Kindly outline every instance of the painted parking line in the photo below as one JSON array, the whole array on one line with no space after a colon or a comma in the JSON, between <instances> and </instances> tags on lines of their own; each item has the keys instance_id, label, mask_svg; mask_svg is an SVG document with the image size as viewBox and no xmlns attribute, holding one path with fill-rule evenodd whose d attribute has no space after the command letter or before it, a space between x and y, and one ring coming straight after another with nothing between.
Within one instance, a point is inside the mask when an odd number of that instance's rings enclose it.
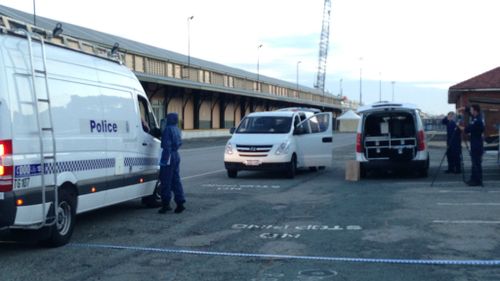
<instances>
[{"instance_id":1,"label":"painted parking line","mask_svg":"<svg viewBox=\"0 0 500 281\"><path fill-rule=\"evenodd\" d=\"M83 248L100 249L123 250L160 253L173 254L180 254L206 256L236 257L245 258L281 259L296 260L326 261L335 262L369 263L396 264L408 264L431 265L460 265L483 266L496 266L500 265L500 260L449 260L415 259L390 259L368 258L337 257L325 256L309 256L293 255L271 254L232 252L221 252L211 251L191 250L179 249L159 248L132 246L98 244L82 243L70 243L69 246Z\"/></svg>"},{"instance_id":2,"label":"painted parking line","mask_svg":"<svg viewBox=\"0 0 500 281\"><path fill-rule=\"evenodd\" d=\"M440 206L500 206L500 203L482 203L476 202L458 203L452 203L440 202L436 204Z\"/></svg>"},{"instance_id":3,"label":"painted parking line","mask_svg":"<svg viewBox=\"0 0 500 281\"><path fill-rule=\"evenodd\" d=\"M212 171L200 174L190 176L182 177L181 180L185 180L194 178L201 177L208 175L210 175L223 172L227 170L224 169L219 170L213 171Z\"/></svg>"},{"instance_id":4,"label":"painted parking line","mask_svg":"<svg viewBox=\"0 0 500 281\"><path fill-rule=\"evenodd\" d=\"M500 221L496 221L480 220L433 220L433 223L446 224L500 224Z\"/></svg>"}]
</instances>

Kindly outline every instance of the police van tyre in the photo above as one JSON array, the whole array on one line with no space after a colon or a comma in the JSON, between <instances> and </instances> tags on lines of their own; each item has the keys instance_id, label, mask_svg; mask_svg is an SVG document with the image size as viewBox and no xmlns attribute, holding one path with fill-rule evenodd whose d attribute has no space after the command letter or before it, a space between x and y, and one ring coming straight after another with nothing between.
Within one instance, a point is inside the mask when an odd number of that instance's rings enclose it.
<instances>
[{"instance_id":1,"label":"police van tyre","mask_svg":"<svg viewBox=\"0 0 500 281\"><path fill-rule=\"evenodd\" d=\"M228 168L227 173L228 177L231 178L236 178L237 176L238 171L237 170L229 169Z\"/></svg>"},{"instance_id":2,"label":"police van tyre","mask_svg":"<svg viewBox=\"0 0 500 281\"><path fill-rule=\"evenodd\" d=\"M75 223L76 215L76 196L69 189L65 188L61 188L59 192L59 201L56 210L58 214L56 222L51 226L49 226L50 230L50 235L48 239L41 241L42 245L53 247L58 247L64 245L68 243L72 235Z\"/></svg>"},{"instance_id":3,"label":"police van tyre","mask_svg":"<svg viewBox=\"0 0 500 281\"><path fill-rule=\"evenodd\" d=\"M292 179L295 177L297 168L297 164L296 155L294 154L293 153L292 158L288 165L289 165L286 175L287 178Z\"/></svg>"},{"instance_id":4,"label":"police van tyre","mask_svg":"<svg viewBox=\"0 0 500 281\"><path fill-rule=\"evenodd\" d=\"M160 207L162 203L161 200L161 185L159 180L157 180L155 186L155 188L152 195L144 197L141 199L141 203L147 207L150 208L155 208Z\"/></svg>"}]
</instances>

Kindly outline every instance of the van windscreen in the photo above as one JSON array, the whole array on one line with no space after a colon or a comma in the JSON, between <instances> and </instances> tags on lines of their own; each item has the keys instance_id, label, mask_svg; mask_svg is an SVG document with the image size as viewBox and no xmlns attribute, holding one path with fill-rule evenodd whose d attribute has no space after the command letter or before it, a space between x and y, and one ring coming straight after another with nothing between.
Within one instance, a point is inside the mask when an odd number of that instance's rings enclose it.
<instances>
[{"instance_id":1,"label":"van windscreen","mask_svg":"<svg viewBox=\"0 0 500 281\"><path fill-rule=\"evenodd\" d=\"M252 117L246 117L240 124L235 133L248 134L284 134L290 132L291 128L292 118L283 116L256 116Z\"/></svg>"}]
</instances>

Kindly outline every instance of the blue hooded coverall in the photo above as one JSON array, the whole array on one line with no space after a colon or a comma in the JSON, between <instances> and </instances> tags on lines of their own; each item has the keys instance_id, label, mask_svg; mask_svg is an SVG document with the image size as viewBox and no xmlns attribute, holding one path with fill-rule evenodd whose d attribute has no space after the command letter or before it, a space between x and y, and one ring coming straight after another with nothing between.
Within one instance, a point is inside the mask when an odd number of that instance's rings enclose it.
<instances>
[{"instance_id":1,"label":"blue hooded coverall","mask_svg":"<svg viewBox=\"0 0 500 281\"><path fill-rule=\"evenodd\" d=\"M166 115L167 124L162 134L161 146L162 148L162 153L160 161L160 171L161 193L162 201L163 205L168 205L171 200L171 193L174 192L174 200L177 205L181 205L185 203L185 197L179 174L180 157L178 150L182 144L181 137L181 130L177 127L178 121L178 117L177 113L170 113Z\"/></svg>"},{"instance_id":2,"label":"blue hooded coverall","mask_svg":"<svg viewBox=\"0 0 500 281\"><path fill-rule=\"evenodd\" d=\"M471 116L471 120L469 125L465 129L466 133L470 134L470 149L472 166L470 182L476 184L482 185L482 156L484 152L483 141L484 124L481 115L477 115L476 117Z\"/></svg>"},{"instance_id":3,"label":"blue hooded coverall","mask_svg":"<svg viewBox=\"0 0 500 281\"><path fill-rule=\"evenodd\" d=\"M450 120L446 117L442 120L442 124L447 125L447 150L446 152L448 164L448 172L452 172L457 173L461 172L461 164L460 160L461 154L461 131L454 120Z\"/></svg>"}]
</instances>

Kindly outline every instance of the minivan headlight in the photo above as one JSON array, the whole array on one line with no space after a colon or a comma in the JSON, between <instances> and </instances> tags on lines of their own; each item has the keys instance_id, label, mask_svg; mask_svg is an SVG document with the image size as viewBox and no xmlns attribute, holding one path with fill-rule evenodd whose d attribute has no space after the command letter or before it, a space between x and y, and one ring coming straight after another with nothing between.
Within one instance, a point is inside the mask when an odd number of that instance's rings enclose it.
<instances>
[{"instance_id":1,"label":"minivan headlight","mask_svg":"<svg viewBox=\"0 0 500 281\"><path fill-rule=\"evenodd\" d=\"M275 153L277 155L287 154L289 150L290 144L290 142L288 141L281 143Z\"/></svg>"},{"instance_id":2,"label":"minivan headlight","mask_svg":"<svg viewBox=\"0 0 500 281\"><path fill-rule=\"evenodd\" d=\"M228 154L233 154L233 148L231 143L229 141L226 145L225 149L225 153Z\"/></svg>"}]
</instances>

